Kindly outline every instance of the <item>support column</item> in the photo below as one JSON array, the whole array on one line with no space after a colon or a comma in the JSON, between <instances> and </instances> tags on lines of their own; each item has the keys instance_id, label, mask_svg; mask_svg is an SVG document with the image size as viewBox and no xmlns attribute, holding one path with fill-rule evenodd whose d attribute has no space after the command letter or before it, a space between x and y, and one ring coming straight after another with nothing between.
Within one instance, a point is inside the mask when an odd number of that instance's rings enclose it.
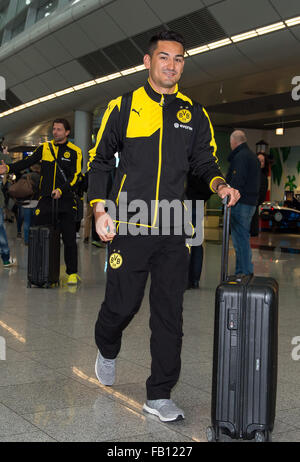
<instances>
[{"instance_id":1,"label":"support column","mask_svg":"<svg viewBox=\"0 0 300 462\"><path fill-rule=\"evenodd\" d=\"M83 157L83 172L85 172L87 167L88 157L88 152L90 148L91 150L92 144L92 114L85 111L77 110L76 109L74 117L74 143L81 148Z\"/></svg>"}]
</instances>

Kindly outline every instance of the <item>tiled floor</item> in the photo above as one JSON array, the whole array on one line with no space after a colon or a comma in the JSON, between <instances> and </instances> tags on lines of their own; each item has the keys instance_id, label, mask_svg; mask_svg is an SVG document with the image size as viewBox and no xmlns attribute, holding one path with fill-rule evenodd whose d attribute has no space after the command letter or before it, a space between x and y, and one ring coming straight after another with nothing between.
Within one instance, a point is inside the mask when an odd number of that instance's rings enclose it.
<instances>
[{"instance_id":1,"label":"tiled floor","mask_svg":"<svg viewBox=\"0 0 300 462\"><path fill-rule=\"evenodd\" d=\"M122 347L117 363L117 379L114 387L104 387L99 384L94 373L96 350L93 337L94 325L104 293L105 281L104 269L105 251L79 242L81 284L77 289L66 287L63 280L60 289L27 289L26 284L26 248L21 241L14 238L14 225L8 225L12 254L18 257L18 266L9 270L0 267L0 334L6 341L6 360L0 360L0 441L120 441L177 442L206 441L205 430L210 423L210 398L213 336L214 292L219 279L220 245L216 242L205 242L205 258L200 290L186 291L184 306L184 334L182 358L183 362L181 377L171 397L185 410L186 417L184 421L171 424L160 423L156 417L144 414L141 408L145 398L145 381L149 374L150 366L148 316L149 308L147 295L140 310L124 334ZM255 272L259 275L271 275L278 279L280 286L279 341L279 366L277 412L273 441L300 441L300 362L292 359L292 338L300 335L300 255L282 253L279 247L272 251L253 249ZM231 248L230 264L233 269L234 257Z\"/></svg>"}]
</instances>

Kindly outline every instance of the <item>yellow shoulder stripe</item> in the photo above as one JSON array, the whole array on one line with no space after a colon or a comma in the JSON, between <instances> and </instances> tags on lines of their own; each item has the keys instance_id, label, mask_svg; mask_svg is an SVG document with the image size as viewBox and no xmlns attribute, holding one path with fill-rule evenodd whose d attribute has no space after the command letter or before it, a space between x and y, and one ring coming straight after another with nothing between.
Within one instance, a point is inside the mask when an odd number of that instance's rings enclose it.
<instances>
[{"instance_id":1,"label":"yellow shoulder stripe","mask_svg":"<svg viewBox=\"0 0 300 462\"><path fill-rule=\"evenodd\" d=\"M217 149L217 147L214 135L214 130L207 112L203 106L202 109L204 113L208 120L211 134L211 137L210 146L214 147L213 148L213 156L215 157L215 161L217 164L218 160L218 159L216 155Z\"/></svg>"},{"instance_id":2,"label":"yellow shoulder stripe","mask_svg":"<svg viewBox=\"0 0 300 462\"><path fill-rule=\"evenodd\" d=\"M97 149L99 144L101 140L108 120L110 116L110 115L116 106L118 107L119 113L120 111L122 97L121 96L111 101L110 101L104 114L101 123L97 136L96 142L94 148L92 148L89 152L89 160L87 166L87 170L89 170L91 166L91 164L96 156Z\"/></svg>"},{"instance_id":3,"label":"yellow shoulder stripe","mask_svg":"<svg viewBox=\"0 0 300 462\"><path fill-rule=\"evenodd\" d=\"M178 92L176 96L176 97L188 102L193 106L193 101L188 97L180 92Z\"/></svg>"}]
</instances>

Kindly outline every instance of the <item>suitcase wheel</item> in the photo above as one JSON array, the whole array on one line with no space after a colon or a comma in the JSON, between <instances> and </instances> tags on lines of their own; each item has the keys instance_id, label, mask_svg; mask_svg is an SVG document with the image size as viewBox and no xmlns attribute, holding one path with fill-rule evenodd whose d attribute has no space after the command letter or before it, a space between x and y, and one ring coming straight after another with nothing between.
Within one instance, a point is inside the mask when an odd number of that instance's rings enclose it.
<instances>
[{"instance_id":1,"label":"suitcase wheel","mask_svg":"<svg viewBox=\"0 0 300 462\"><path fill-rule=\"evenodd\" d=\"M256 431L254 436L255 442L266 442L271 441L271 434L269 432L257 431Z\"/></svg>"},{"instance_id":2,"label":"suitcase wheel","mask_svg":"<svg viewBox=\"0 0 300 462\"><path fill-rule=\"evenodd\" d=\"M209 426L208 428L207 426L206 433L207 441L210 442L215 442L217 441L216 436L216 435L215 431L213 427Z\"/></svg>"}]
</instances>

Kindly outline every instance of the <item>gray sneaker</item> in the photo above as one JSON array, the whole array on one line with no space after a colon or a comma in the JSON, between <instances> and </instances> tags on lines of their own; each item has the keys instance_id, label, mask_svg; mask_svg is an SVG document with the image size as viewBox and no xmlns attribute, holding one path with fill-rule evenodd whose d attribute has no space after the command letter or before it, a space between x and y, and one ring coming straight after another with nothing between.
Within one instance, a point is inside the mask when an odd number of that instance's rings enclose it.
<instances>
[{"instance_id":1,"label":"gray sneaker","mask_svg":"<svg viewBox=\"0 0 300 462\"><path fill-rule=\"evenodd\" d=\"M147 400L143 407L143 410L154 415L158 416L162 422L171 422L180 420L184 419L184 412L176 406L174 402L170 399L160 399L156 400Z\"/></svg>"},{"instance_id":2,"label":"gray sneaker","mask_svg":"<svg viewBox=\"0 0 300 462\"><path fill-rule=\"evenodd\" d=\"M114 384L115 380L115 359L107 359L103 357L99 351L98 352L95 365L95 372L97 377L101 384L108 386L112 386Z\"/></svg>"}]
</instances>

